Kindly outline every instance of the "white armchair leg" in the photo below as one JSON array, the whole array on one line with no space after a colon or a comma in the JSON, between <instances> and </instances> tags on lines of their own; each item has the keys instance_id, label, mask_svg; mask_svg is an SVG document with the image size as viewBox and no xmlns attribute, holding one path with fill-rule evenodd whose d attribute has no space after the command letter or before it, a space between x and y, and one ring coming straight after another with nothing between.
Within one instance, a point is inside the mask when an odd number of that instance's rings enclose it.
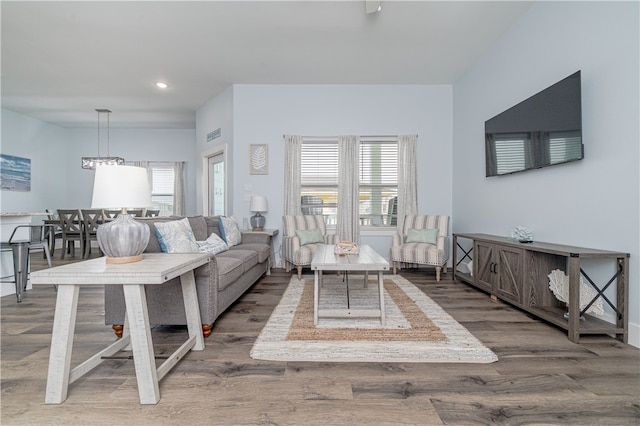
<instances>
[{"instance_id":1,"label":"white armchair leg","mask_svg":"<svg viewBox=\"0 0 640 426\"><path fill-rule=\"evenodd\" d=\"M393 274L396 275L397 273L397 262L395 261L393 261Z\"/></svg>"},{"instance_id":2,"label":"white armchair leg","mask_svg":"<svg viewBox=\"0 0 640 426\"><path fill-rule=\"evenodd\" d=\"M439 267L434 268L436 269L436 281L440 281L440 277L441 269L443 268Z\"/></svg>"},{"instance_id":3,"label":"white armchair leg","mask_svg":"<svg viewBox=\"0 0 640 426\"><path fill-rule=\"evenodd\" d=\"M302 271L302 266L297 266L297 273L299 281L301 279Z\"/></svg>"}]
</instances>

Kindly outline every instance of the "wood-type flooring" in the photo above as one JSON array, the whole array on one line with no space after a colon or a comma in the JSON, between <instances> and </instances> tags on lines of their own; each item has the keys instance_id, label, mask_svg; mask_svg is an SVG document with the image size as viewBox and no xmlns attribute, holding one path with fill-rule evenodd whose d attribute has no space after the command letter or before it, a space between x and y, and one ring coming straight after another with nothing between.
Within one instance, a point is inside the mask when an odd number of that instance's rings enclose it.
<instances>
[{"instance_id":1,"label":"wood-type flooring","mask_svg":"<svg viewBox=\"0 0 640 426\"><path fill-rule=\"evenodd\" d=\"M584 337L578 345L570 342L564 332L464 284L451 281L451 271L436 283L434 271L401 272L499 356L499 361L491 364L341 363L281 362L253 360L248 356L253 343L281 297L292 275L275 268L270 276L263 277L217 321L204 351L188 353L160 382L161 400L157 405L139 405L133 360L109 359L70 386L67 400L61 405L44 405L44 396L56 292L50 286L38 286L26 292L20 305L13 296L1 297L1 365L1 425L17 425L484 425L503 424L640 425L640 350L607 336ZM81 289L72 367L115 340L110 326L105 326L102 288ZM176 348L187 335L182 327L157 327L152 330L157 357ZM33 254L33 270L45 267L40 254ZM56 265L69 261L54 260Z\"/></svg>"}]
</instances>

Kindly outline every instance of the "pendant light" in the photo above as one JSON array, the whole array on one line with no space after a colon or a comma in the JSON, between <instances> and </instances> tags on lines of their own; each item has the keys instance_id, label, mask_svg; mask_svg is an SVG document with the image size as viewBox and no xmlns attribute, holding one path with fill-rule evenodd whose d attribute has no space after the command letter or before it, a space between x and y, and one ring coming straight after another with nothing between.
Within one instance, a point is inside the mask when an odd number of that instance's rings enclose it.
<instances>
[{"instance_id":1,"label":"pendant light","mask_svg":"<svg viewBox=\"0 0 640 426\"><path fill-rule=\"evenodd\" d=\"M124 165L125 161L122 157L110 157L109 134L110 115L111 111L107 109L96 109L98 116L98 157L82 157L82 169L95 169L97 165ZM107 114L107 157L100 157L100 116L105 113Z\"/></svg>"}]
</instances>

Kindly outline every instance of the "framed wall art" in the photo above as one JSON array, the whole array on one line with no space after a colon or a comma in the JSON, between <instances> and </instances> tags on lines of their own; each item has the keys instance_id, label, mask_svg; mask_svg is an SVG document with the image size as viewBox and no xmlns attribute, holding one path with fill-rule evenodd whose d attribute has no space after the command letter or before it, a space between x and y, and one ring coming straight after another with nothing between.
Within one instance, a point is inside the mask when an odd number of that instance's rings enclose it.
<instances>
[{"instance_id":1,"label":"framed wall art","mask_svg":"<svg viewBox=\"0 0 640 426\"><path fill-rule=\"evenodd\" d=\"M249 164L250 174L255 175L267 175L269 170L268 169L269 162L268 153L268 144L251 144L249 150Z\"/></svg>"},{"instance_id":2,"label":"framed wall art","mask_svg":"<svg viewBox=\"0 0 640 426\"><path fill-rule=\"evenodd\" d=\"M0 188L3 190L28 192L31 188L31 159L3 154L0 154Z\"/></svg>"}]
</instances>

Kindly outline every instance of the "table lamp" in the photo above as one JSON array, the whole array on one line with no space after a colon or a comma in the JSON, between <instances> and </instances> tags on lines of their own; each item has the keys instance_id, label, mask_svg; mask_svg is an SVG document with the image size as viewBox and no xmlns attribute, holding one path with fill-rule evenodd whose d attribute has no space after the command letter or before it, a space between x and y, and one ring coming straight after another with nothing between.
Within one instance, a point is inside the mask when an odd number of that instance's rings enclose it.
<instances>
[{"instance_id":1,"label":"table lamp","mask_svg":"<svg viewBox=\"0 0 640 426\"><path fill-rule=\"evenodd\" d=\"M263 231L266 220L265 217L259 213L267 211L267 202L266 197L262 196L255 195L251 197L250 204L250 211L257 213L250 218L250 222L254 231Z\"/></svg>"},{"instance_id":2,"label":"table lamp","mask_svg":"<svg viewBox=\"0 0 640 426\"><path fill-rule=\"evenodd\" d=\"M120 165L102 165L96 167L92 203L92 208L108 209L121 208L122 212L112 221L106 222L98 227L96 236L100 248L106 256L106 263L130 263L142 260L144 251L149 241L150 233L148 225L135 220L133 216L127 214L127 208L151 207L151 193L148 175L146 168Z\"/></svg>"}]
</instances>

